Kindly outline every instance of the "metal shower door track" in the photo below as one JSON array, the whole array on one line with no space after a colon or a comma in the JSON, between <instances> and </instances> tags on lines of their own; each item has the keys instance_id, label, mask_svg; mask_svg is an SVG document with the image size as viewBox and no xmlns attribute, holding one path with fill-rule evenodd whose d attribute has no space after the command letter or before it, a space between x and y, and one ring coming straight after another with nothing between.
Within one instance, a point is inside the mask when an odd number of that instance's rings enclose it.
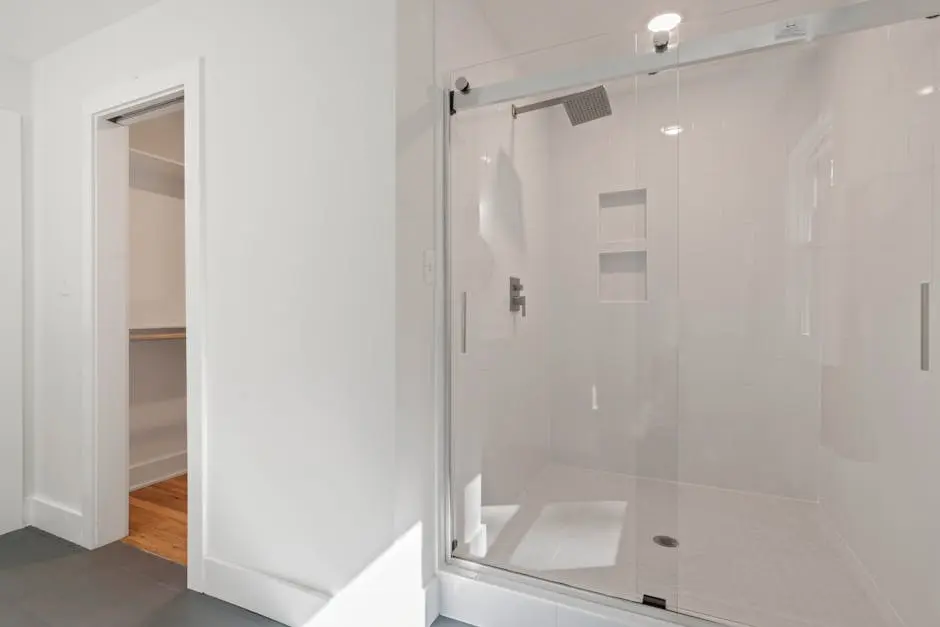
<instances>
[{"instance_id":1,"label":"metal shower door track","mask_svg":"<svg viewBox=\"0 0 940 627\"><path fill-rule=\"evenodd\" d=\"M831 36L866 30L915 19L934 17L940 14L940 0L868 0L856 4L805 15L791 19L682 43L664 53L651 53L635 56L620 56L599 61L591 64L507 81L470 89L466 92L452 92L453 113L539 95L600 84L617 79L696 65L723 58L741 55Z\"/></svg>"}]
</instances>

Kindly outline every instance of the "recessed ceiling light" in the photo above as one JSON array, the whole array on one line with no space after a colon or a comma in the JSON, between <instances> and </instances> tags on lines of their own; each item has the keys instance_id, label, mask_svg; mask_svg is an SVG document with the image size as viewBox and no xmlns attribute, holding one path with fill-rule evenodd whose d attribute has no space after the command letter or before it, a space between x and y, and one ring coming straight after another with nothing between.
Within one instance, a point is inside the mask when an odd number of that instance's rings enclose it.
<instances>
[{"instance_id":1,"label":"recessed ceiling light","mask_svg":"<svg viewBox=\"0 0 940 627\"><path fill-rule=\"evenodd\" d=\"M652 32L666 32L671 31L679 25L682 21L681 15L677 13L666 13L655 16L648 24L648 29Z\"/></svg>"},{"instance_id":2,"label":"recessed ceiling light","mask_svg":"<svg viewBox=\"0 0 940 627\"><path fill-rule=\"evenodd\" d=\"M682 133L685 129L680 125L667 125L669 126L664 126L660 129L662 134L669 136L676 136Z\"/></svg>"}]
</instances>

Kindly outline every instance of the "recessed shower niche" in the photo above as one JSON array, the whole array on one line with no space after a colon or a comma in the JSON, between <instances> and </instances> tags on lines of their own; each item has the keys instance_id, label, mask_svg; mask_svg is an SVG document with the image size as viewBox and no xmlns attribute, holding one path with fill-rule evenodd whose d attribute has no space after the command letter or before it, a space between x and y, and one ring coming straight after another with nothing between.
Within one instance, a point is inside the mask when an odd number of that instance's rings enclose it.
<instances>
[{"instance_id":1,"label":"recessed shower niche","mask_svg":"<svg viewBox=\"0 0 940 627\"><path fill-rule=\"evenodd\" d=\"M647 301L647 189L636 189L601 193L598 197L598 295L600 303L641 303Z\"/></svg>"}]
</instances>

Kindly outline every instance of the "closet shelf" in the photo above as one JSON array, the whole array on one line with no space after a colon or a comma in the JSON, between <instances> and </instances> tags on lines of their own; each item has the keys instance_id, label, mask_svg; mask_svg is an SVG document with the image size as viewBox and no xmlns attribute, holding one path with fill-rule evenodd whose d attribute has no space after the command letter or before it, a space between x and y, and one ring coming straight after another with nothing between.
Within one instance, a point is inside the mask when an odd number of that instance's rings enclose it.
<instances>
[{"instance_id":1,"label":"closet shelf","mask_svg":"<svg viewBox=\"0 0 940 627\"><path fill-rule=\"evenodd\" d=\"M129 337L130 341L150 341L177 340L186 338L186 327L170 327L168 328L153 328L131 329L129 333Z\"/></svg>"},{"instance_id":2,"label":"closet shelf","mask_svg":"<svg viewBox=\"0 0 940 627\"><path fill-rule=\"evenodd\" d=\"M130 152L143 157L159 161L181 167L185 167L183 162L170 158L159 155L134 148L129 148Z\"/></svg>"},{"instance_id":3,"label":"closet shelf","mask_svg":"<svg viewBox=\"0 0 940 627\"><path fill-rule=\"evenodd\" d=\"M627 253L633 253L646 252L648 248L647 239L632 239L630 240L603 242L598 245L600 255Z\"/></svg>"}]
</instances>

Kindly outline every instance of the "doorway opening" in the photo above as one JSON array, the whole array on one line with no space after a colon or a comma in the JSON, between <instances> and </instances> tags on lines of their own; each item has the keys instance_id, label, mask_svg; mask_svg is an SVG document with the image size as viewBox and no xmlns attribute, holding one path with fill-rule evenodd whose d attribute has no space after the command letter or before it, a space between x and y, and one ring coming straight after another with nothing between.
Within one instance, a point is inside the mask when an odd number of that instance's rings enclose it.
<instances>
[{"instance_id":1,"label":"doorway opening","mask_svg":"<svg viewBox=\"0 0 940 627\"><path fill-rule=\"evenodd\" d=\"M199 65L193 64L133 81L103 94L86 104L88 136L86 216L87 260L85 290L88 334L86 338L86 435L89 453L86 480L86 545L94 549L118 541L187 567L187 587L203 592L203 394L203 259L200 148Z\"/></svg>"},{"instance_id":2,"label":"doorway opening","mask_svg":"<svg viewBox=\"0 0 940 627\"><path fill-rule=\"evenodd\" d=\"M185 290L185 114L182 99L160 104L137 115L119 116L115 123L128 127L128 279L129 453L129 531L124 543L185 566L187 554L186 327Z\"/></svg>"}]
</instances>

